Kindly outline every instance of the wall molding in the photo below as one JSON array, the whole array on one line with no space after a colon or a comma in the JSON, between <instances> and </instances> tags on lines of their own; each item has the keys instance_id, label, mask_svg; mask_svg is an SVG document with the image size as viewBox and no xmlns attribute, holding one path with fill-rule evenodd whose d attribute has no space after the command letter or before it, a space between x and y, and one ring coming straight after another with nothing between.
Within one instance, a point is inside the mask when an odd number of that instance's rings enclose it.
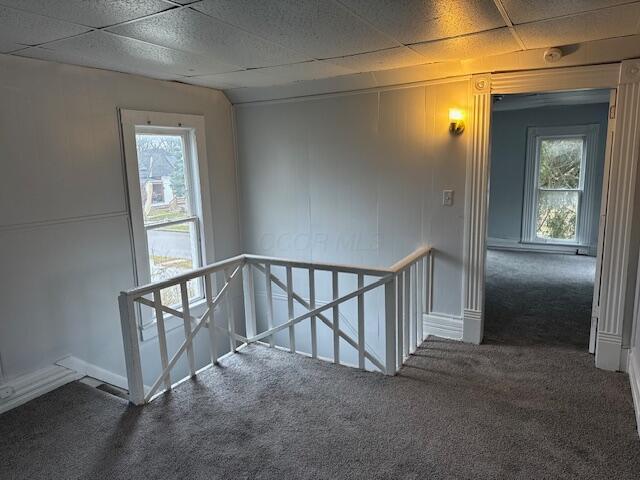
<instances>
[{"instance_id":1,"label":"wall molding","mask_svg":"<svg viewBox=\"0 0 640 480\"><path fill-rule=\"evenodd\" d=\"M425 339L429 335L455 340L463 340L463 320L461 317L443 314L433 313L423 314L423 335Z\"/></svg>"},{"instance_id":2,"label":"wall molding","mask_svg":"<svg viewBox=\"0 0 640 480\"><path fill-rule=\"evenodd\" d=\"M631 242L631 226L634 215L635 190L637 177L637 165L640 154L637 133L640 128L640 60L629 60L621 63L616 108L616 125L612 149L612 159L610 167L606 223L601 271L600 314L596 344L596 365L600 368L608 370L619 370L622 344L623 325L626 308L630 261L637 253L637 247L633 250Z\"/></svg>"},{"instance_id":3,"label":"wall molding","mask_svg":"<svg viewBox=\"0 0 640 480\"><path fill-rule=\"evenodd\" d=\"M128 391L128 383L126 377L102 368L71 355L69 355L56 362L57 365L76 372L81 377L88 376L103 382L123 389Z\"/></svg>"},{"instance_id":4,"label":"wall molding","mask_svg":"<svg viewBox=\"0 0 640 480\"><path fill-rule=\"evenodd\" d=\"M72 217L64 217L47 220L26 222L22 223L10 224L0 226L0 232L45 227L71 223L88 222L120 217L128 217L128 212L124 211L111 212L94 214L90 214Z\"/></svg>"},{"instance_id":5,"label":"wall molding","mask_svg":"<svg viewBox=\"0 0 640 480\"><path fill-rule=\"evenodd\" d=\"M54 364L43 368L31 373L20 376L1 385L0 386L0 414L19 406L29 401L71 382L79 379L83 376L72 370L59 365Z\"/></svg>"}]
</instances>

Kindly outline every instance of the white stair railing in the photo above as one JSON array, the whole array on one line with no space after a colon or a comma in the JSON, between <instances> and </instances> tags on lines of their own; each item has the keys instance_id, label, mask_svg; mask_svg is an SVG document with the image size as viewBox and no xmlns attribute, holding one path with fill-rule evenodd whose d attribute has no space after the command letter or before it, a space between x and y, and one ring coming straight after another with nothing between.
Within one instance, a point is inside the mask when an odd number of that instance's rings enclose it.
<instances>
[{"instance_id":1,"label":"white stair railing","mask_svg":"<svg viewBox=\"0 0 640 480\"><path fill-rule=\"evenodd\" d=\"M408 357L423 340L422 315L431 311L431 290L433 282L433 257L431 247L422 247L388 269L291 260L253 255L241 255L197 269L176 277L122 292L119 301L130 401L135 404L146 403L184 380L172 381L172 371L186 352L189 372L185 379L197 375L193 340L204 326L208 331L210 361L203 368L216 365L220 357L217 346L220 334L229 338L229 352L237 351L239 341L243 345L259 341L275 347L275 333L288 331L288 348L293 353L303 353L296 349L295 326L308 319L310 327L311 357L318 358L318 321L323 323L333 332L333 362L341 365L341 339L357 351L358 368L365 369L368 361L374 368L388 375L394 375ZM138 315L141 308L150 308L154 311L157 330L161 372L149 386L145 386L140 348ZM369 347L365 339L366 318L364 294L380 288L384 290L385 359L381 360ZM165 314L181 319L184 327L184 341L169 359ZM254 271L262 273L266 296L266 324L264 331L258 332ZM230 291L239 276L243 279L241 286L244 300L244 329L238 334ZM187 283L194 280L202 281L204 286L204 312L197 317L191 314ZM355 298L357 302L357 322L356 335L350 335L340 324L340 306ZM318 303L316 292L316 272L331 272L332 300ZM273 285L286 293L287 307L287 321L276 325L273 301ZM293 269L308 271L308 301L293 288ZM163 305L161 291L178 285L181 293L181 307ZM340 274L356 275L357 289L341 295L339 282ZM227 315L226 328L219 327L214 320L214 311L224 301ZM214 295L214 276L219 273L225 275L223 284ZM273 273L272 267L284 269L286 275L284 280ZM295 304L300 305L306 312L295 316Z\"/></svg>"}]
</instances>

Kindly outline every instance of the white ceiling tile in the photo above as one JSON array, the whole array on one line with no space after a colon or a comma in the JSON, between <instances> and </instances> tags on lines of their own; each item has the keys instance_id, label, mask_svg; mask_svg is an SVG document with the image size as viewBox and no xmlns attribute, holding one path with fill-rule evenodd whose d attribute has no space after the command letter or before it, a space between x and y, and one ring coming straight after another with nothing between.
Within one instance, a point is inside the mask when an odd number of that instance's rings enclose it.
<instances>
[{"instance_id":1,"label":"white ceiling tile","mask_svg":"<svg viewBox=\"0 0 640 480\"><path fill-rule=\"evenodd\" d=\"M499 29L453 38L418 44L411 45L411 48L415 50L426 58L428 62L437 62L455 60L462 60L470 58L500 54L520 50L520 47L507 27Z\"/></svg>"},{"instance_id":2,"label":"white ceiling tile","mask_svg":"<svg viewBox=\"0 0 640 480\"><path fill-rule=\"evenodd\" d=\"M396 0L339 0L344 4L363 17L367 19L379 28L405 44L421 42L462 35L506 26L493 0L407 0L400 2Z\"/></svg>"},{"instance_id":3,"label":"white ceiling tile","mask_svg":"<svg viewBox=\"0 0 640 480\"><path fill-rule=\"evenodd\" d=\"M50 18L0 6L0 32L4 40L27 45L35 45L79 34L88 31L88 28L71 24Z\"/></svg>"},{"instance_id":4,"label":"white ceiling tile","mask_svg":"<svg viewBox=\"0 0 640 480\"><path fill-rule=\"evenodd\" d=\"M409 66L425 63L426 61L423 56L407 47L397 47L379 51L360 54L331 59L326 61L348 68L357 72L366 72L384 70Z\"/></svg>"},{"instance_id":5,"label":"white ceiling tile","mask_svg":"<svg viewBox=\"0 0 640 480\"><path fill-rule=\"evenodd\" d=\"M190 54L103 32L97 31L84 35L60 41L42 48L36 48L18 52L17 55L85 66L108 69L122 72L143 74L156 78L172 78L178 75L200 75L232 71L239 67L218 62L205 56Z\"/></svg>"},{"instance_id":6,"label":"white ceiling tile","mask_svg":"<svg viewBox=\"0 0 640 480\"><path fill-rule=\"evenodd\" d=\"M311 59L292 51L261 39L206 15L189 9L179 9L109 29L112 32L167 47L207 55L220 61L251 68L298 62Z\"/></svg>"},{"instance_id":7,"label":"white ceiling tile","mask_svg":"<svg viewBox=\"0 0 640 480\"><path fill-rule=\"evenodd\" d=\"M195 4L193 8L247 30L284 46L304 53L315 58L327 58L378 50L399 46L399 44L350 13L336 2L324 0L205 0Z\"/></svg>"},{"instance_id":8,"label":"white ceiling tile","mask_svg":"<svg viewBox=\"0 0 640 480\"><path fill-rule=\"evenodd\" d=\"M138 0L134 1L126 0L0 0L0 4L58 19L95 27L101 27L137 18L171 8L172 4L163 0Z\"/></svg>"},{"instance_id":9,"label":"white ceiling tile","mask_svg":"<svg viewBox=\"0 0 640 480\"><path fill-rule=\"evenodd\" d=\"M519 25L515 27L527 48L539 48L572 44L581 42L635 34L640 16L640 2L567 17L563 17L537 22Z\"/></svg>"},{"instance_id":10,"label":"white ceiling tile","mask_svg":"<svg viewBox=\"0 0 640 480\"><path fill-rule=\"evenodd\" d=\"M353 71L327 62L312 61L301 63L256 69L213 75L194 77L187 80L189 83L220 88L263 87L287 84L300 81L306 81L338 76L353 73Z\"/></svg>"},{"instance_id":11,"label":"white ceiling tile","mask_svg":"<svg viewBox=\"0 0 640 480\"><path fill-rule=\"evenodd\" d=\"M21 49L25 48L25 46L13 42L9 40L6 40L2 38L0 38L0 53L7 53L15 51Z\"/></svg>"},{"instance_id":12,"label":"white ceiling tile","mask_svg":"<svg viewBox=\"0 0 640 480\"><path fill-rule=\"evenodd\" d=\"M561 16L583 12L627 3L631 0L538 0L534 1L528 0L502 0L502 3L510 18L514 24L524 23Z\"/></svg>"}]
</instances>

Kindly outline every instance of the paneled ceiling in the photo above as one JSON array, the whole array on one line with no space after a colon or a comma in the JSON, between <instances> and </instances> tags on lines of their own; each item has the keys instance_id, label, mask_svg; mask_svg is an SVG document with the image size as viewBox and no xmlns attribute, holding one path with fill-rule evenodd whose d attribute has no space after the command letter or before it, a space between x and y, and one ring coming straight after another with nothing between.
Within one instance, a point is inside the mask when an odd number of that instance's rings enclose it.
<instances>
[{"instance_id":1,"label":"paneled ceiling","mask_svg":"<svg viewBox=\"0 0 640 480\"><path fill-rule=\"evenodd\" d=\"M640 34L640 1L613 0L178 0L0 0L0 53L107 69L223 89L270 87L306 81L434 63L455 61L544 47L569 45L596 40Z\"/></svg>"}]
</instances>

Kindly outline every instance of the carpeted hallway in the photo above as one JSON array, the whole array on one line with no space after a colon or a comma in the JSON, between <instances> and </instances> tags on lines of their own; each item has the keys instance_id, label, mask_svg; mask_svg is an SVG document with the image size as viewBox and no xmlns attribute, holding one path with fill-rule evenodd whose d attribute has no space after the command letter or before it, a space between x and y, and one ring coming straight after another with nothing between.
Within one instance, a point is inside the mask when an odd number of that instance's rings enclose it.
<instances>
[{"instance_id":1,"label":"carpeted hallway","mask_svg":"<svg viewBox=\"0 0 640 480\"><path fill-rule=\"evenodd\" d=\"M584 351L588 349L595 268L595 258L585 256L488 250L487 255L486 272L486 293L485 340L515 345L530 345L537 344L560 345Z\"/></svg>"},{"instance_id":2,"label":"carpeted hallway","mask_svg":"<svg viewBox=\"0 0 640 480\"><path fill-rule=\"evenodd\" d=\"M133 408L121 399L75 382L0 416L0 479L15 479L507 479L639 479L640 447L627 376L595 369L592 357L581 344L583 332L553 344L544 342L547 330L527 342L527 335L540 329L518 327L505 316L486 322L495 329L487 343L479 347L430 337L395 378L364 372L254 345L227 359L220 368L206 370L196 381L186 383L144 408ZM516 314L527 304L503 300ZM539 291L548 298L551 292L541 287ZM509 327L500 335L499 324ZM571 324L573 317L559 321Z\"/></svg>"}]
</instances>

